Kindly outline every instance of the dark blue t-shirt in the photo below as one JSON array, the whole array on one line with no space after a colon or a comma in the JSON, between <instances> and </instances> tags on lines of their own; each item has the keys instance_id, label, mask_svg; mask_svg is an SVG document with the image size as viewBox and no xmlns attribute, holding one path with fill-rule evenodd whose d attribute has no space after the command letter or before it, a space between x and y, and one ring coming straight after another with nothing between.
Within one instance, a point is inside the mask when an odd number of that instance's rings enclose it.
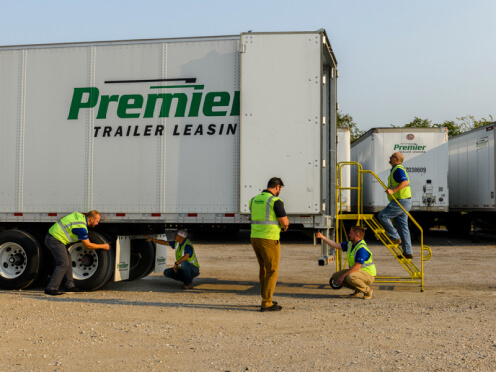
<instances>
[{"instance_id":1,"label":"dark blue t-shirt","mask_svg":"<svg viewBox=\"0 0 496 372\"><path fill-rule=\"evenodd\" d=\"M189 254L190 259L193 255L193 249L191 245L190 244L186 244L184 251L184 255ZM169 241L169 245L174 249L176 249L176 241Z\"/></svg>"},{"instance_id":2,"label":"dark blue t-shirt","mask_svg":"<svg viewBox=\"0 0 496 372\"><path fill-rule=\"evenodd\" d=\"M408 181L408 179L406 173L403 169L399 168L398 168L394 171L393 176L393 178L398 184L404 181Z\"/></svg>"},{"instance_id":3,"label":"dark blue t-shirt","mask_svg":"<svg viewBox=\"0 0 496 372\"><path fill-rule=\"evenodd\" d=\"M356 252L355 257L355 263L365 264L364 263L370 258L370 254L366 249L362 248L361 248ZM341 247L344 252L346 252L348 248L348 242L341 242ZM355 244L351 246L354 248L356 244L360 243L360 241Z\"/></svg>"},{"instance_id":4,"label":"dark blue t-shirt","mask_svg":"<svg viewBox=\"0 0 496 372\"><path fill-rule=\"evenodd\" d=\"M88 230L85 228L74 228L73 230L72 228L72 233L77 236L79 240L85 240L89 239L88 234ZM86 225L88 224L87 218L85 215Z\"/></svg>"}]
</instances>

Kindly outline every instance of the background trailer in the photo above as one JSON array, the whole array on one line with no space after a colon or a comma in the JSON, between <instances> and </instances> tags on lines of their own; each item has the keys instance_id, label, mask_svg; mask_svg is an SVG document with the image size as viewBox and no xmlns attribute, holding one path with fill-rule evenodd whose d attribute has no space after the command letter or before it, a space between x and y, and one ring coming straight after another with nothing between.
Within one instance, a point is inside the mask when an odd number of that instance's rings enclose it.
<instances>
[{"instance_id":1,"label":"background trailer","mask_svg":"<svg viewBox=\"0 0 496 372\"><path fill-rule=\"evenodd\" d=\"M372 128L351 145L351 159L361 164L364 169L374 171L386 186L391 167L388 162L391 155L399 150L405 157L403 165L408 171L412 196L412 207L411 212L415 219L423 226L427 228L434 224L434 219L445 214L449 209L448 170L448 131L444 128ZM371 174L364 174L364 197L363 204L365 213L375 213L381 211L388 203L387 196L383 188ZM352 184L356 186L356 172L352 172ZM352 205L356 205L356 193L352 193Z\"/></svg>"},{"instance_id":2,"label":"background trailer","mask_svg":"<svg viewBox=\"0 0 496 372\"><path fill-rule=\"evenodd\" d=\"M447 224L450 231L465 234L469 234L473 222L481 227L488 226L494 227L496 223L494 222L496 210L495 195L495 187L496 167L494 146L495 142L496 122L489 125L466 132L451 138L448 142L449 150L450 217Z\"/></svg>"}]
</instances>

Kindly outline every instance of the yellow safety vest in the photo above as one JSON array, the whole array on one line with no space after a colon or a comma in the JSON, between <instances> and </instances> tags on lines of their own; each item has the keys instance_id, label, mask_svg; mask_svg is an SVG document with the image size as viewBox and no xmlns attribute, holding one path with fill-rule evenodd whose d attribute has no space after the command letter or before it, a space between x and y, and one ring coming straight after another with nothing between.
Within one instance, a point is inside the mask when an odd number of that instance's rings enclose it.
<instances>
[{"instance_id":1,"label":"yellow safety vest","mask_svg":"<svg viewBox=\"0 0 496 372\"><path fill-rule=\"evenodd\" d=\"M61 242L66 245L73 242L79 241L79 239L76 235L72 233L72 230L76 228L83 228L88 229L87 224L86 218L84 214L78 212L74 212L62 218L49 229L49 233L55 238Z\"/></svg>"},{"instance_id":2,"label":"yellow safety vest","mask_svg":"<svg viewBox=\"0 0 496 372\"><path fill-rule=\"evenodd\" d=\"M410 185L409 176L405 168L400 164L399 164L392 168L392 169L388 178L388 188L389 188L393 189L399 185L399 183L395 181L393 175L396 169L400 168L404 171L408 180L409 185L401 190L394 193L393 192L393 196L397 199L404 199L411 198L411 192ZM388 194L387 196L389 201L393 200L392 196Z\"/></svg>"},{"instance_id":3,"label":"yellow safety vest","mask_svg":"<svg viewBox=\"0 0 496 372\"><path fill-rule=\"evenodd\" d=\"M200 267L192 244L189 239L185 239L181 245L179 242L176 242L175 248L176 262L180 260L184 255L185 253L184 254L185 246L189 244L192 248L193 252L191 256L186 260L198 268ZM181 264L179 264L179 267L181 267Z\"/></svg>"},{"instance_id":4,"label":"yellow safety vest","mask_svg":"<svg viewBox=\"0 0 496 372\"><path fill-rule=\"evenodd\" d=\"M268 192L263 192L256 196L249 201L249 206L251 213L251 238L259 238L275 240L279 240L281 228L273 207L275 202L281 199Z\"/></svg>"},{"instance_id":5,"label":"yellow safety vest","mask_svg":"<svg viewBox=\"0 0 496 372\"><path fill-rule=\"evenodd\" d=\"M376 269L375 264L373 264L372 256L372 252L368 249L367 245L363 239L357 243L354 248L351 241L348 242L347 259L350 268L355 265L355 256L359 249L363 248L370 253L370 257L366 262L361 265L360 269L366 272L375 277L376 275Z\"/></svg>"}]
</instances>

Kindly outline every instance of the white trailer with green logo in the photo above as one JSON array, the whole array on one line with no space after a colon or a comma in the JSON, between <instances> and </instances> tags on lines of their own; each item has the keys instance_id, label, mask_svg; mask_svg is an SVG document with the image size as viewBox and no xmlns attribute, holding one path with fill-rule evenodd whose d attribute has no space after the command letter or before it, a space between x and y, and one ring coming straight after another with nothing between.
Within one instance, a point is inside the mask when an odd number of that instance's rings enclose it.
<instances>
[{"instance_id":1,"label":"white trailer with green logo","mask_svg":"<svg viewBox=\"0 0 496 372\"><path fill-rule=\"evenodd\" d=\"M248 200L265 188L268 178L281 177L286 185L282 196L292 225L310 229L332 229L335 215L334 191L336 120L336 60L324 29L315 32L247 33L231 36L16 46L0 47L0 172L2 179L0 194L0 289L25 289L50 270L51 257L44 249L44 238L50 226L62 217L74 211L98 210L102 215L101 223L90 235L90 241L111 241L111 251L86 250L80 242L70 247L76 284L87 290L98 289L110 280L138 279L155 270L162 271L166 263L164 251L143 239L143 234L162 234L168 228L208 229L229 226L249 226Z\"/></svg>"},{"instance_id":2,"label":"white trailer with green logo","mask_svg":"<svg viewBox=\"0 0 496 372\"><path fill-rule=\"evenodd\" d=\"M439 215L444 215L449 209L448 170L448 131L444 128L372 128L351 145L351 159L361 164L363 168L375 172L386 186L391 167L389 157L395 152L401 152L405 158L403 165L409 174L412 197L412 207L411 212L420 224L428 228ZM368 174L364 174L363 204L364 212L369 213L376 213L385 208L389 202L384 189L375 178ZM356 186L356 172L352 170L352 184ZM356 193L352 193L352 205L356 206Z\"/></svg>"}]
</instances>

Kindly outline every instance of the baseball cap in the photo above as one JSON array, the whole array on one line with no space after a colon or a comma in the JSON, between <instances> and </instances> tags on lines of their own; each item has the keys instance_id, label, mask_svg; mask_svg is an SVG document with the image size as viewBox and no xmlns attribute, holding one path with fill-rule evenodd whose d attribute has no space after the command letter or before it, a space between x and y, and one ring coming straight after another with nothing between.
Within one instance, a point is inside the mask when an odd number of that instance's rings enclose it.
<instances>
[{"instance_id":1,"label":"baseball cap","mask_svg":"<svg viewBox=\"0 0 496 372\"><path fill-rule=\"evenodd\" d=\"M185 229L182 229L178 230L177 234L178 236L186 238L188 234L187 230Z\"/></svg>"}]
</instances>

